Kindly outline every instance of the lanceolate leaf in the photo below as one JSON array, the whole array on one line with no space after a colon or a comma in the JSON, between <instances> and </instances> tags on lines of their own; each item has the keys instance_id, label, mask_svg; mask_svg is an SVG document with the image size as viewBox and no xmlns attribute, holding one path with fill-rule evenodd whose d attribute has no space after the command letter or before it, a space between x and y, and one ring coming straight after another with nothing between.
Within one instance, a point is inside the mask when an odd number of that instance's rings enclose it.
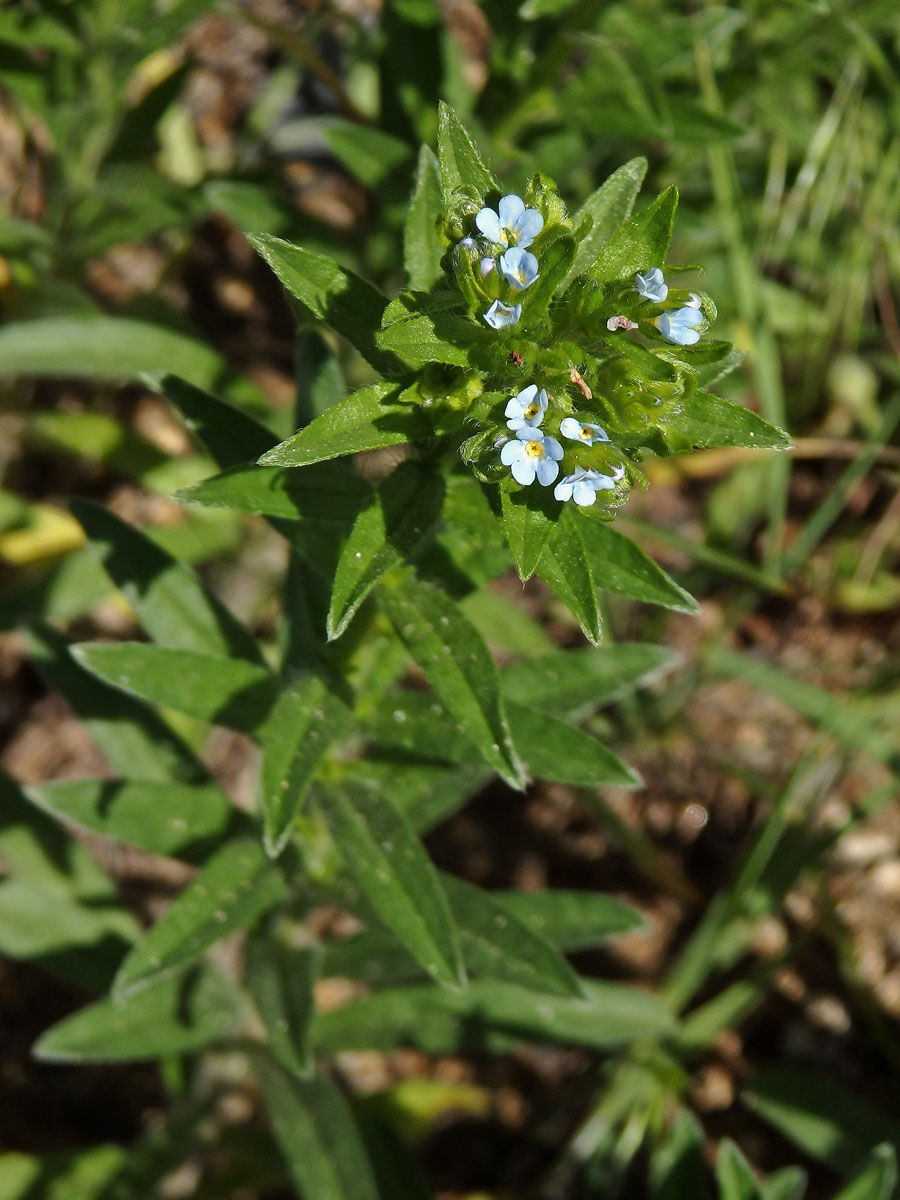
<instances>
[{"instance_id":1,"label":"lanceolate leaf","mask_svg":"<svg viewBox=\"0 0 900 1200\"><path fill-rule=\"evenodd\" d=\"M250 942L247 954L246 983L265 1026L269 1050L282 1066L295 1075L310 1077L314 1070L310 1046L311 1023L314 1012L313 986L317 973L318 955L312 948L296 949L285 946L272 937L257 937Z\"/></svg>"},{"instance_id":2,"label":"lanceolate leaf","mask_svg":"<svg viewBox=\"0 0 900 1200\"><path fill-rule=\"evenodd\" d=\"M538 572L568 606L578 621L586 638L595 646L600 644L602 633L594 582L581 533L581 521L568 505L556 526L538 565Z\"/></svg>"},{"instance_id":3,"label":"lanceolate leaf","mask_svg":"<svg viewBox=\"0 0 900 1200\"><path fill-rule=\"evenodd\" d=\"M49 686L60 691L76 711L104 756L117 771L149 780L179 779L188 782L206 782L209 777L205 768L191 751L151 708L101 679L72 657L70 643L49 626L34 626L29 631L27 643L32 659Z\"/></svg>"},{"instance_id":4,"label":"lanceolate leaf","mask_svg":"<svg viewBox=\"0 0 900 1200\"><path fill-rule=\"evenodd\" d=\"M432 362L467 367L471 365L471 351L490 342L489 331L474 325L457 312L448 311L446 292L435 298L415 293L403 293L391 303L385 314L383 327L377 335L378 344L388 349L412 367L423 367ZM457 300L453 297L455 307Z\"/></svg>"},{"instance_id":5,"label":"lanceolate leaf","mask_svg":"<svg viewBox=\"0 0 900 1200\"><path fill-rule=\"evenodd\" d=\"M118 1061L150 1059L193 1051L220 1040L235 1030L239 1012L239 1001L233 985L210 966L202 966L177 977L166 978L120 1000L107 998L79 1011L55 1025L41 1037L34 1049L37 1058L51 1062Z\"/></svg>"},{"instance_id":6,"label":"lanceolate leaf","mask_svg":"<svg viewBox=\"0 0 900 1200\"><path fill-rule=\"evenodd\" d=\"M72 648L75 660L90 672L121 690L209 722L251 732L261 723L274 701L276 694L275 681L264 668L243 660L204 655L136 642L109 643L82 643ZM116 764L124 773L129 770L126 763Z\"/></svg>"},{"instance_id":7,"label":"lanceolate leaf","mask_svg":"<svg viewBox=\"0 0 900 1200\"><path fill-rule=\"evenodd\" d=\"M179 410L187 426L207 449L221 469L245 462L255 461L278 440L265 426L238 409L220 400L176 375L166 374L152 380L166 398Z\"/></svg>"},{"instance_id":8,"label":"lanceolate leaf","mask_svg":"<svg viewBox=\"0 0 900 1200\"><path fill-rule=\"evenodd\" d=\"M379 327L386 300L373 286L331 260L271 235L253 234L250 241L275 272L289 293L299 302L304 310L323 321L349 341L380 373L389 374L397 368L393 356L376 347L372 333Z\"/></svg>"},{"instance_id":9,"label":"lanceolate leaf","mask_svg":"<svg viewBox=\"0 0 900 1200\"><path fill-rule=\"evenodd\" d=\"M790 436L748 409L711 393L698 392L685 404L683 413L678 417L677 434L687 438L692 445L699 448L730 446L742 446L760 448L785 449L793 445Z\"/></svg>"},{"instance_id":10,"label":"lanceolate leaf","mask_svg":"<svg viewBox=\"0 0 900 1200\"><path fill-rule=\"evenodd\" d=\"M28 786L26 792L32 802L56 818L153 853L167 855L200 864L231 832L248 831L250 823L215 784L199 785L127 779L82 779L50 782Z\"/></svg>"},{"instance_id":11,"label":"lanceolate leaf","mask_svg":"<svg viewBox=\"0 0 900 1200\"><path fill-rule=\"evenodd\" d=\"M281 693L258 733L262 754L262 803L264 844L268 853L274 857L281 853L290 835L294 820L307 794L314 774L329 746L342 732L351 714L345 704L318 674L308 673L292 683Z\"/></svg>"},{"instance_id":12,"label":"lanceolate leaf","mask_svg":"<svg viewBox=\"0 0 900 1200\"><path fill-rule=\"evenodd\" d=\"M298 427L303 427L345 398L346 388L338 359L322 335L312 330L302 340L297 353L295 375L297 392L295 406L295 419Z\"/></svg>"},{"instance_id":13,"label":"lanceolate leaf","mask_svg":"<svg viewBox=\"0 0 900 1200\"><path fill-rule=\"evenodd\" d=\"M459 929L463 955L468 969L477 975L503 980L541 992L569 996L583 996L583 989L577 975L567 962L549 943L520 921L490 894L454 876L443 874L441 880Z\"/></svg>"},{"instance_id":14,"label":"lanceolate leaf","mask_svg":"<svg viewBox=\"0 0 900 1200\"><path fill-rule=\"evenodd\" d=\"M396 168L409 159L411 151L407 142L369 124L364 125L347 121L336 121L325 128L325 137L333 152L351 174L369 188L377 188Z\"/></svg>"},{"instance_id":15,"label":"lanceolate leaf","mask_svg":"<svg viewBox=\"0 0 900 1200\"><path fill-rule=\"evenodd\" d=\"M630 539L607 522L596 520L582 520L580 524L580 533L595 584L600 589L679 611L694 613L700 611L696 601Z\"/></svg>"},{"instance_id":16,"label":"lanceolate leaf","mask_svg":"<svg viewBox=\"0 0 900 1200\"><path fill-rule=\"evenodd\" d=\"M670 650L658 646L624 643L615 646L577 651L563 651L515 663L503 669L501 678L504 694L510 699L570 719L589 713L601 705L612 702L649 682L674 666L678 659Z\"/></svg>"},{"instance_id":17,"label":"lanceolate leaf","mask_svg":"<svg viewBox=\"0 0 900 1200\"><path fill-rule=\"evenodd\" d=\"M341 636L363 601L386 571L404 559L411 559L440 514L444 491L443 478L413 462L406 462L399 465L384 481L368 505L361 510L343 550L336 570L327 626L329 641Z\"/></svg>"},{"instance_id":18,"label":"lanceolate leaf","mask_svg":"<svg viewBox=\"0 0 900 1200\"><path fill-rule=\"evenodd\" d=\"M532 777L590 787L603 786L636 787L642 784L641 778L613 753L589 735L563 721L535 709L507 701L507 712L514 740Z\"/></svg>"},{"instance_id":19,"label":"lanceolate leaf","mask_svg":"<svg viewBox=\"0 0 900 1200\"><path fill-rule=\"evenodd\" d=\"M415 186L406 219L404 242L404 263L409 287L417 291L428 291L441 276L440 260L442 255L442 248L437 236L436 224L441 208L441 179L438 161L431 149L425 145L420 148Z\"/></svg>"},{"instance_id":20,"label":"lanceolate leaf","mask_svg":"<svg viewBox=\"0 0 900 1200\"><path fill-rule=\"evenodd\" d=\"M514 558L517 572L524 582L534 573L549 538L554 529L558 513L551 508L552 501L544 497L543 490L536 498L531 495L536 489L530 488L527 495L524 489L514 490L501 489L500 495L505 534Z\"/></svg>"},{"instance_id":21,"label":"lanceolate leaf","mask_svg":"<svg viewBox=\"0 0 900 1200\"><path fill-rule=\"evenodd\" d=\"M456 604L442 591L407 576L382 589L382 603L388 616L412 657L426 674L444 705L487 762L514 787L521 788L525 781L524 771L510 737L494 663L481 637L460 612Z\"/></svg>"},{"instance_id":22,"label":"lanceolate leaf","mask_svg":"<svg viewBox=\"0 0 900 1200\"><path fill-rule=\"evenodd\" d=\"M368 1158L351 1111L341 1092L324 1076L304 1081L292 1076L270 1059L259 1055L256 1064L261 1079L266 1108L292 1180L303 1200L379 1200L379 1194Z\"/></svg>"},{"instance_id":23,"label":"lanceolate leaf","mask_svg":"<svg viewBox=\"0 0 900 1200\"><path fill-rule=\"evenodd\" d=\"M760 1192L759 1185L748 1162L734 1142L726 1138L720 1143L716 1164L716 1176L721 1200L760 1200Z\"/></svg>"},{"instance_id":24,"label":"lanceolate leaf","mask_svg":"<svg viewBox=\"0 0 900 1200\"><path fill-rule=\"evenodd\" d=\"M673 1016L653 994L617 984L584 981L585 999L543 995L515 985L492 980L472 981L465 992L458 994L426 985L383 990L317 1017L314 1033L317 1050L325 1054L344 1050L412 1046L433 1053L510 1049L518 1040L527 1039L606 1049L665 1034L673 1026Z\"/></svg>"},{"instance_id":25,"label":"lanceolate leaf","mask_svg":"<svg viewBox=\"0 0 900 1200\"><path fill-rule=\"evenodd\" d=\"M115 981L115 994L122 996L150 984L158 977L194 962L213 944L229 934L249 927L284 896L286 889L282 875L271 865L256 840L233 840L214 854L200 872L125 959Z\"/></svg>"},{"instance_id":26,"label":"lanceolate leaf","mask_svg":"<svg viewBox=\"0 0 900 1200\"><path fill-rule=\"evenodd\" d=\"M273 517L331 523L352 520L370 493L370 487L360 475L342 463L330 468L322 466L301 470L245 465L236 466L218 475L178 492L176 497L180 502L214 507L226 507Z\"/></svg>"},{"instance_id":27,"label":"lanceolate leaf","mask_svg":"<svg viewBox=\"0 0 900 1200\"><path fill-rule=\"evenodd\" d=\"M447 900L434 869L422 845L406 820L382 792L349 782L322 789L318 800L348 869L383 922L433 978L447 988L460 989L466 982L458 935Z\"/></svg>"},{"instance_id":28,"label":"lanceolate leaf","mask_svg":"<svg viewBox=\"0 0 900 1200\"><path fill-rule=\"evenodd\" d=\"M876 1147L872 1152L867 1163L851 1182L836 1195L834 1200L889 1200L894 1193L897 1179L897 1152L891 1144L883 1144Z\"/></svg>"},{"instance_id":29,"label":"lanceolate leaf","mask_svg":"<svg viewBox=\"0 0 900 1200\"><path fill-rule=\"evenodd\" d=\"M496 179L483 163L468 133L457 117L452 108L442 102L440 106L438 134L438 154L441 176L441 187L444 203L449 203L454 192L461 188L473 189L482 198L489 192L497 190L499 186Z\"/></svg>"},{"instance_id":30,"label":"lanceolate leaf","mask_svg":"<svg viewBox=\"0 0 900 1200\"><path fill-rule=\"evenodd\" d=\"M564 283L564 288L576 277L586 271L593 265L602 249L621 225L630 217L633 205L647 171L647 159L635 158L618 169L586 200L573 219L573 226L576 230L586 216L590 216L593 222L589 231L579 244L574 261Z\"/></svg>"},{"instance_id":31,"label":"lanceolate leaf","mask_svg":"<svg viewBox=\"0 0 900 1200\"><path fill-rule=\"evenodd\" d=\"M627 222L605 243L590 269L590 278L602 283L633 281L635 273L664 265L671 237L673 221L678 199L677 188L670 186L654 200L650 206Z\"/></svg>"},{"instance_id":32,"label":"lanceolate leaf","mask_svg":"<svg viewBox=\"0 0 900 1200\"><path fill-rule=\"evenodd\" d=\"M396 384L376 383L360 389L315 419L306 427L262 456L260 460L263 465L304 466L341 456L430 437L435 433L421 409L413 404L396 402L401 389Z\"/></svg>"},{"instance_id":33,"label":"lanceolate leaf","mask_svg":"<svg viewBox=\"0 0 900 1200\"><path fill-rule=\"evenodd\" d=\"M72 511L85 530L97 557L137 614L145 630L156 641L164 645L213 654L232 655L258 662L262 661L258 645L248 631L204 586L193 571L164 551L142 533L101 506L81 500L71 502Z\"/></svg>"}]
</instances>

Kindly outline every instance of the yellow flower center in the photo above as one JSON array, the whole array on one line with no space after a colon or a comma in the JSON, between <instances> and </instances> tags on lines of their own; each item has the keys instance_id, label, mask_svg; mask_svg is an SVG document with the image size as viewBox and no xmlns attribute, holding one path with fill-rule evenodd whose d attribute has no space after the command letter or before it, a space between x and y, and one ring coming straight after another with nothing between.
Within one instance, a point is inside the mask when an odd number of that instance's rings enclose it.
<instances>
[{"instance_id":1,"label":"yellow flower center","mask_svg":"<svg viewBox=\"0 0 900 1200\"><path fill-rule=\"evenodd\" d=\"M531 402L524 410L523 416L527 420L531 420L538 412L540 407L537 402Z\"/></svg>"},{"instance_id":2,"label":"yellow flower center","mask_svg":"<svg viewBox=\"0 0 900 1200\"><path fill-rule=\"evenodd\" d=\"M584 425L581 429L580 434L581 438L585 440L589 440L593 437L593 432L589 426Z\"/></svg>"},{"instance_id":3,"label":"yellow flower center","mask_svg":"<svg viewBox=\"0 0 900 1200\"><path fill-rule=\"evenodd\" d=\"M531 441L525 444L525 452L531 457L539 458L542 457L544 452L542 442L538 441Z\"/></svg>"}]
</instances>

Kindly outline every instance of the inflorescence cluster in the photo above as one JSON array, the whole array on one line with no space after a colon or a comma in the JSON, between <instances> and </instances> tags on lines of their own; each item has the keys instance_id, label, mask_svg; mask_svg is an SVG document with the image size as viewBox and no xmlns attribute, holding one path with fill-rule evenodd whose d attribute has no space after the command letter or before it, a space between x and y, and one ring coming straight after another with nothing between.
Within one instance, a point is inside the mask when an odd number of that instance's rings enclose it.
<instances>
[{"instance_id":1,"label":"inflorescence cluster","mask_svg":"<svg viewBox=\"0 0 900 1200\"><path fill-rule=\"evenodd\" d=\"M554 486L555 499L585 507L594 505L599 492L613 493L631 467L621 455L617 461L609 435L594 413L580 417L569 396L555 394L548 379L532 380L507 400L505 412L507 432L498 429L490 444L518 485ZM529 296L541 290L542 262L532 248L536 242L550 244L542 213L517 194L503 195L496 207L470 208L467 219L476 228L458 239L453 257L457 282L468 297L471 314L499 334L518 325L529 326ZM618 296L620 305L637 320L620 312L589 314L593 324L600 315L608 335L636 330L679 347L695 346L713 310L710 300L680 289L671 297L661 266L650 266L634 274L633 283ZM593 400L593 392L573 365L565 382L573 382L586 400ZM535 308L538 322L549 301L545 290ZM564 215L553 223L573 232ZM652 306L663 305L669 299L669 308L653 315ZM591 447L606 448L606 454L590 454ZM579 321L589 316L580 302ZM672 299L684 297L679 307L671 308ZM539 356L534 373L541 369ZM521 358L514 350L509 358Z\"/></svg>"}]
</instances>

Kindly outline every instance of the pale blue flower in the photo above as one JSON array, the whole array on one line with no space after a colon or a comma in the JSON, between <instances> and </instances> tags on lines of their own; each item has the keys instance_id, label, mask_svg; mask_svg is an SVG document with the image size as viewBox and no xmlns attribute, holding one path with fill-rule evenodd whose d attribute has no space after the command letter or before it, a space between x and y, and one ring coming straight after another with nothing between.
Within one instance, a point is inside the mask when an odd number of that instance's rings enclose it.
<instances>
[{"instance_id":1,"label":"pale blue flower","mask_svg":"<svg viewBox=\"0 0 900 1200\"><path fill-rule=\"evenodd\" d=\"M675 344L686 346L692 345L698 342L700 337L698 327L703 324L704 318L702 312L692 307L683 307L677 310L661 314L655 321L659 331L665 339Z\"/></svg>"},{"instance_id":2,"label":"pale blue flower","mask_svg":"<svg viewBox=\"0 0 900 1200\"><path fill-rule=\"evenodd\" d=\"M601 490L612 490L618 478L606 475L598 471L581 468L577 468L573 473L563 478L554 489L554 498L564 503L572 498L577 506L588 507L595 503L597 492ZM621 479L623 472L619 472L617 477Z\"/></svg>"},{"instance_id":3,"label":"pale blue flower","mask_svg":"<svg viewBox=\"0 0 900 1200\"><path fill-rule=\"evenodd\" d=\"M526 248L540 232L543 226L543 218L537 210L525 207L524 201L517 195L506 195L499 201L498 211L485 207L476 214L475 222L480 231L493 242L506 246L511 245Z\"/></svg>"},{"instance_id":4,"label":"pale blue flower","mask_svg":"<svg viewBox=\"0 0 900 1200\"><path fill-rule=\"evenodd\" d=\"M517 323L521 315L521 304L509 306L496 299L483 315L486 322L493 328L497 330Z\"/></svg>"},{"instance_id":5,"label":"pale blue flower","mask_svg":"<svg viewBox=\"0 0 900 1200\"><path fill-rule=\"evenodd\" d=\"M508 283L517 289L523 290L531 285L538 277L538 259L528 251L516 246L505 251L501 256L499 262L500 268Z\"/></svg>"},{"instance_id":6,"label":"pale blue flower","mask_svg":"<svg viewBox=\"0 0 900 1200\"><path fill-rule=\"evenodd\" d=\"M549 486L557 477L559 470L558 462L563 456L563 448L555 438L545 436L540 428L523 427L517 431L515 440L508 441L501 450L501 463L510 467L514 479L525 487L534 482L536 476L541 486Z\"/></svg>"},{"instance_id":7,"label":"pale blue flower","mask_svg":"<svg viewBox=\"0 0 900 1200\"><path fill-rule=\"evenodd\" d=\"M548 397L544 388L539 391L536 384L529 385L508 401L505 410L505 414L507 418L507 427L514 432L524 428L537 428L541 423L548 406Z\"/></svg>"},{"instance_id":8,"label":"pale blue flower","mask_svg":"<svg viewBox=\"0 0 900 1200\"><path fill-rule=\"evenodd\" d=\"M661 303L667 298L668 288L664 281L663 271L655 266L644 275L637 273L635 277L636 289L641 298L657 303Z\"/></svg>"},{"instance_id":9,"label":"pale blue flower","mask_svg":"<svg viewBox=\"0 0 900 1200\"><path fill-rule=\"evenodd\" d=\"M572 417L565 417L560 424L560 431L566 438L590 445L597 441L609 442L609 436L600 425L580 421Z\"/></svg>"}]
</instances>

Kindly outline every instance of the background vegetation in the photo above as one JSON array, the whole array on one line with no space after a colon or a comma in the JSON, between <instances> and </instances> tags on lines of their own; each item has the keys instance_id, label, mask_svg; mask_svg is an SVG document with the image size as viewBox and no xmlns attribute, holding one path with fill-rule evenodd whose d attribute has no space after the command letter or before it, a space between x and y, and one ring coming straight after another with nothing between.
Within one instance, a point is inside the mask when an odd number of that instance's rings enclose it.
<instances>
[{"instance_id":1,"label":"background vegetation","mask_svg":"<svg viewBox=\"0 0 900 1200\"><path fill-rule=\"evenodd\" d=\"M359 1127L382 1195L586 1200L591 1196L880 1197L894 1195L900 1060L900 822L897 815L900 343L900 22L894 2L749 3L733 8L639 0L301 2L261 0L226 6L191 0L19 0L0 9L0 373L4 378L0 433L0 749L0 1003L3 1009L0 1197L261 1196L368 1197L352 1171ZM578 715L645 780L640 791L537 782L523 796L477 774L457 784L458 805L419 825L439 868L521 904L553 887L576 894L553 935L597 992L597 1026L578 1031L568 1010L520 1012L508 1032L477 1037L442 1010L374 1015L387 1029L377 1052L336 1014L370 984L409 979L381 944L342 954L331 939L352 931L335 904L296 902L307 941L329 945L327 970L292 942L287 977L317 980L322 1093L294 1089L289 1068L262 1067L267 1119L245 1045L216 1044L234 1016L220 984L244 954L232 941L169 1005L199 1036L135 1053L134 1032L158 1023L163 999L120 1028L108 1007L79 1027L81 1065L56 1024L105 992L124 952L191 880L210 843L252 803L254 756L247 734L164 709L165 733L123 741L126 701L90 689L65 651L66 641L133 640L147 620L138 591L117 590L85 538L107 538L90 500L142 531L174 562L188 565L251 631L269 663L283 646L284 539L259 517L177 504L171 496L224 466L216 420L159 389L165 372L222 397L281 440L372 374L360 355L306 316L301 338L278 282L244 235L274 234L335 258L391 295L404 285L402 243L420 143L435 145L439 99L449 102L475 135L486 163L514 191L537 169L554 177L573 211L624 161L647 157L646 198L675 182L681 192L672 260L702 264L720 315L715 329L746 356L719 388L794 436L788 455L726 448L645 463L650 489L631 498L616 522L700 601L696 617L601 592L605 653L635 642L645 659L591 692ZM172 729L237 805L199 809L191 845L169 824L152 846L118 828L71 837L79 792L52 791L52 782L155 770ZM578 624L546 585L505 575L466 599L463 609L503 667L585 645ZM303 1183L310 1112L322 1114L339 1177ZM615 984L636 986L647 1000L645 1035L616 1031ZM264 1023L274 966L259 951L254 997ZM327 861L328 836L311 821L304 844Z\"/></svg>"}]
</instances>

